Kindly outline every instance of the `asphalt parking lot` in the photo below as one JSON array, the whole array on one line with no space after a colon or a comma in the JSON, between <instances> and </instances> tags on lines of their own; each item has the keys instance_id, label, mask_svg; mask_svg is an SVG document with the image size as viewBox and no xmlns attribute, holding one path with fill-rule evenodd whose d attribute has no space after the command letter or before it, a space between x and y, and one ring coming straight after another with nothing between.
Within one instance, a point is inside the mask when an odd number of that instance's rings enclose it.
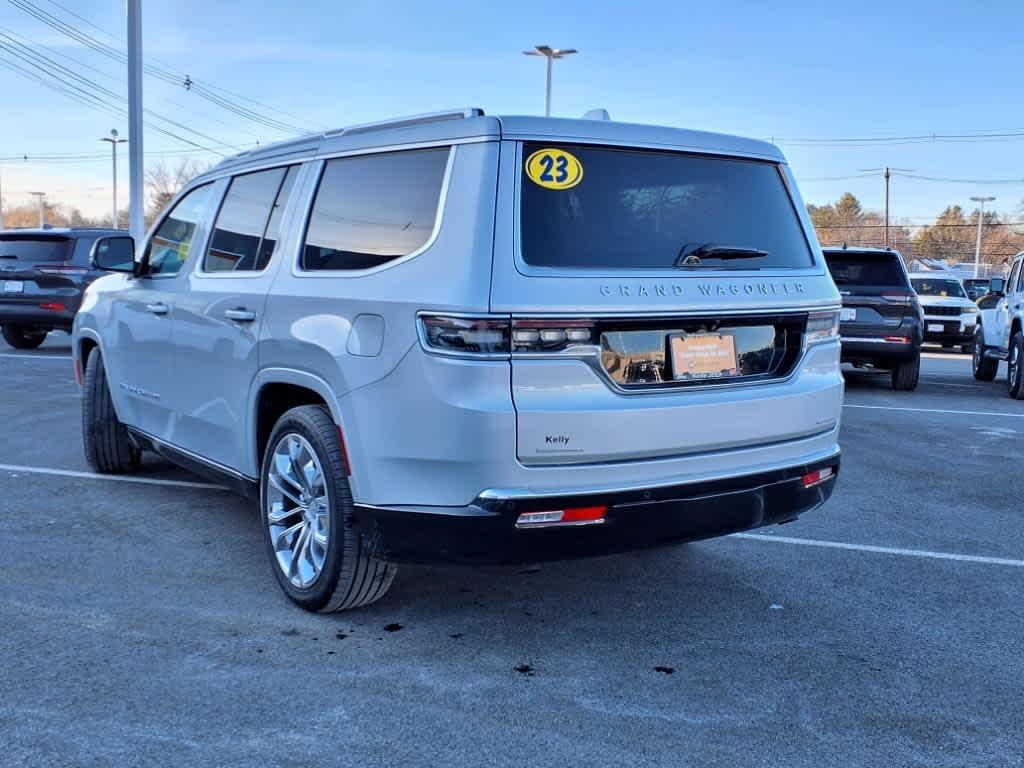
<instances>
[{"instance_id":1,"label":"asphalt parking lot","mask_svg":"<svg viewBox=\"0 0 1024 768\"><path fill-rule=\"evenodd\" d=\"M1007 398L1003 382L975 383L967 356L928 354L917 393L893 393L878 375L849 374L843 432L844 464L836 494L826 507L791 525L671 549L531 568L485 569L405 567L384 602L352 614L309 616L286 602L268 569L252 504L152 458L132 482L89 477L79 438L79 409L66 336L56 335L38 352L18 353L0 345L0 524L0 765L92 766L417 765L474 766L1009 766L1024 765L1024 520L1017 483L1024 454L1024 404Z\"/></svg>"}]
</instances>

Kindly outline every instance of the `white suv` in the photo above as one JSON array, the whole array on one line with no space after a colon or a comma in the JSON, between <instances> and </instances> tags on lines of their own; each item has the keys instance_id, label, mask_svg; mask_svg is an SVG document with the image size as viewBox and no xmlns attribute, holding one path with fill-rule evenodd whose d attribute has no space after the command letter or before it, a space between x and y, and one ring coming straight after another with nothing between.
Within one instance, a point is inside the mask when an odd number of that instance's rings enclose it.
<instances>
[{"instance_id":1,"label":"white suv","mask_svg":"<svg viewBox=\"0 0 1024 768\"><path fill-rule=\"evenodd\" d=\"M839 466L838 434L843 387L837 329L840 303L784 157L770 144L720 135L602 121L486 116L477 109L345 129L236 156L189 184L155 225L131 271L94 282L75 321L74 356L84 383L84 432L87 457L98 472L127 472L147 449L257 496L273 572L289 597L307 609L328 611L368 604L386 593L400 561L520 562L594 554L706 537L792 520L829 498ZM109 238L97 247L97 261L115 268L133 246L128 238Z\"/></svg>"},{"instance_id":2,"label":"white suv","mask_svg":"<svg viewBox=\"0 0 1024 768\"><path fill-rule=\"evenodd\" d=\"M1008 392L1015 399L1024 399L1024 372L1021 367L1021 362L1024 357L1024 251L1014 258L1008 279L996 278L991 279L989 294L979 299L980 319L973 348L973 364L975 379L991 382L996 377L1000 360L1006 360Z\"/></svg>"},{"instance_id":3,"label":"white suv","mask_svg":"<svg viewBox=\"0 0 1024 768\"><path fill-rule=\"evenodd\" d=\"M925 342L939 343L944 347L959 346L965 354L971 353L980 309L968 295L960 279L953 275L939 272L913 273L910 278L923 312L923 338Z\"/></svg>"}]
</instances>

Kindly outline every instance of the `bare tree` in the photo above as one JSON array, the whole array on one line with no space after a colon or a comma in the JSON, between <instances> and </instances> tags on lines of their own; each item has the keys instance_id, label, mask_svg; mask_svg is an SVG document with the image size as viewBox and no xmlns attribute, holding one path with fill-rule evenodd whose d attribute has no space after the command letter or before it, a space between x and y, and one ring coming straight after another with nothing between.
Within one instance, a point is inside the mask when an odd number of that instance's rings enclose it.
<instances>
[{"instance_id":1,"label":"bare tree","mask_svg":"<svg viewBox=\"0 0 1024 768\"><path fill-rule=\"evenodd\" d=\"M199 161L187 157L174 165L170 165L163 160L147 169L145 176L145 181L148 197L148 204L145 217L147 226L153 221L174 197L191 179L208 169L208 165Z\"/></svg>"}]
</instances>

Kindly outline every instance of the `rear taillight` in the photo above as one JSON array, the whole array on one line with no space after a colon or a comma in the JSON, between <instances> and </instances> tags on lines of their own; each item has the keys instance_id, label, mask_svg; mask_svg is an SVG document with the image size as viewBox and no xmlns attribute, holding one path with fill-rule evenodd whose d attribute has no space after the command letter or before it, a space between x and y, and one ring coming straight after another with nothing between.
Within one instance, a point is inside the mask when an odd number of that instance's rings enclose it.
<instances>
[{"instance_id":1,"label":"rear taillight","mask_svg":"<svg viewBox=\"0 0 1024 768\"><path fill-rule=\"evenodd\" d=\"M466 356L507 356L511 353L529 354L559 352L576 345L590 345L595 343L595 329L592 321L579 319L527 319L511 320L506 317L464 317L424 314L419 316L420 334L424 347L430 351L451 355Z\"/></svg>"},{"instance_id":2,"label":"rear taillight","mask_svg":"<svg viewBox=\"0 0 1024 768\"><path fill-rule=\"evenodd\" d=\"M588 345L593 343L594 333L593 323L586 320L525 319L512 321L512 348L514 352L550 352L559 351L571 346L581 344Z\"/></svg>"},{"instance_id":3,"label":"rear taillight","mask_svg":"<svg viewBox=\"0 0 1024 768\"><path fill-rule=\"evenodd\" d=\"M885 301L891 303L906 306L911 306L916 296L914 293L903 291L886 291L881 294L881 298Z\"/></svg>"},{"instance_id":4,"label":"rear taillight","mask_svg":"<svg viewBox=\"0 0 1024 768\"><path fill-rule=\"evenodd\" d=\"M58 303L42 303L38 306L42 309L55 312L61 312L61 313L66 311L66 306L62 304Z\"/></svg>"},{"instance_id":5,"label":"rear taillight","mask_svg":"<svg viewBox=\"0 0 1024 768\"><path fill-rule=\"evenodd\" d=\"M37 267L37 271L47 274L78 275L85 275L89 270L85 267L65 265L59 266L43 266Z\"/></svg>"},{"instance_id":6,"label":"rear taillight","mask_svg":"<svg viewBox=\"0 0 1024 768\"><path fill-rule=\"evenodd\" d=\"M421 341L428 350L444 354L472 356L508 356L510 349L509 341L510 331L508 319L460 317L433 315L420 315L419 320Z\"/></svg>"},{"instance_id":7,"label":"rear taillight","mask_svg":"<svg viewBox=\"0 0 1024 768\"><path fill-rule=\"evenodd\" d=\"M805 333L806 344L809 345L831 341L839 337L840 313L837 311L811 313L808 317Z\"/></svg>"}]
</instances>

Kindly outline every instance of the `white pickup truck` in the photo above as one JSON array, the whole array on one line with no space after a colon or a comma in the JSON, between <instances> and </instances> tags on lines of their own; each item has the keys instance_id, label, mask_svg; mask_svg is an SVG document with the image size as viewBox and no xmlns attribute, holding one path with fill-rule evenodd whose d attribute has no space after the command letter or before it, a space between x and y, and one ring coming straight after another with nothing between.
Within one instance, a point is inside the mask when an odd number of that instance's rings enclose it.
<instances>
[{"instance_id":1,"label":"white pickup truck","mask_svg":"<svg viewBox=\"0 0 1024 768\"><path fill-rule=\"evenodd\" d=\"M989 294L979 299L980 321L976 331L973 352L973 367L975 379L990 382L996 377L1000 360L1006 360L1008 364L1007 384L1010 396L1016 399L1024 399L1024 379L1021 368L1021 361L1024 355L1024 257L1024 251L1015 257L1007 280L992 278Z\"/></svg>"}]
</instances>

